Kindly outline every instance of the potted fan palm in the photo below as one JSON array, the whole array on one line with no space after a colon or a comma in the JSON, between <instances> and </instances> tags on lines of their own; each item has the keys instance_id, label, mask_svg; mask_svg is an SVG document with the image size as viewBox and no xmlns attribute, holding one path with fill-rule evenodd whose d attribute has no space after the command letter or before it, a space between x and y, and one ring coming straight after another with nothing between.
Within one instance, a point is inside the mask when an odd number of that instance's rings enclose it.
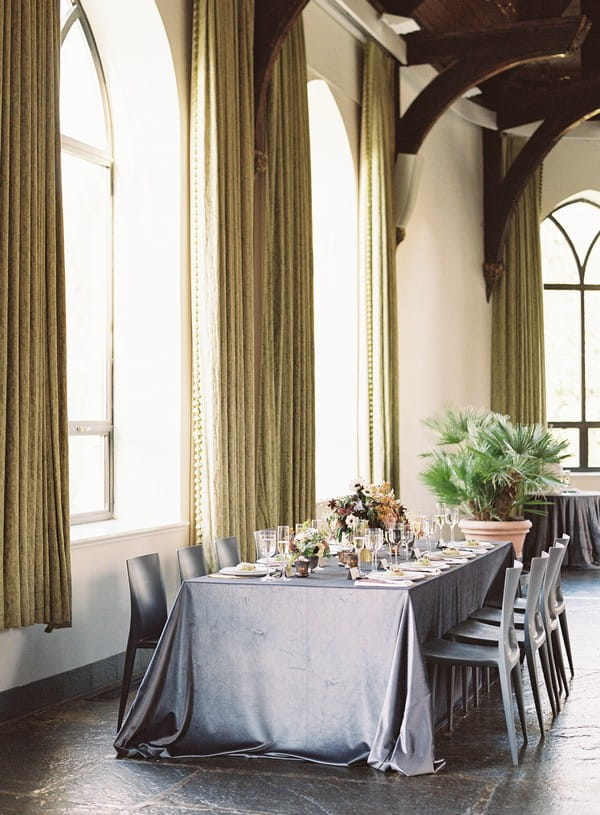
<instances>
[{"instance_id":1,"label":"potted fan palm","mask_svg":"<svg viewBox=\"0 0 600 815\"><path fill-rule=\"evenodd\" d=\"M523 518L523 510L544 503L539 494L562 487L560 462L566 457L567 441L557 438L541 424L513 424L507 416L470 407L460 409L448 409L442 416L427 418L424 423L438 434L437 446L423 455L428 461L421 478L438 500L458 508L464 518L458 523L466 537L481 540L513 540L517 556L521 555L524 540L532 522Z\"/></svg>"}]
</instances>

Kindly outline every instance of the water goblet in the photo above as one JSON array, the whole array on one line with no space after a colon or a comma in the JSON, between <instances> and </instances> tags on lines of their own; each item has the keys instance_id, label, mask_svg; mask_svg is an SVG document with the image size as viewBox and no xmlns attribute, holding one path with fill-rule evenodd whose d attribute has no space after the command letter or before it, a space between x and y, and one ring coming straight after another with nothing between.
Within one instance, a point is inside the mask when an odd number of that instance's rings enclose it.
<instances>
[{"instance_id":1,"label":"water goblet","mask_svg":"<svg viewBox=\"0 0 600 815\"><path fill-rule=\"evenodd\" d=\"M270 558L275 554L276 548L276 529L266 529L259 532L260 547L262 556L266 558L266 565L267 573L261 580L264 582L270 582L276 579L271 575L270 562Z\"/></svg>"}]
</instances>

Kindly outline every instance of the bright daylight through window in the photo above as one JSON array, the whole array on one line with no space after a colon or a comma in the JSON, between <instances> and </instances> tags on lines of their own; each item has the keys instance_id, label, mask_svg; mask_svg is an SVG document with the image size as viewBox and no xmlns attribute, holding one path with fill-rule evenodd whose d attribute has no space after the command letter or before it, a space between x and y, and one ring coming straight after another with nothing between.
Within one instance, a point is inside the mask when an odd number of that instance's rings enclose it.
<instances>
[{"instance_id":1,"label":"bright daylight through window","mask_svg":"<svg viewBox=\"0 0 600 815\"><path fill-rule=\"evenodd\" d=\"M75 0L61 0L61 20L62 26L60 107L62 138L62 159L67 305L69 451L71 522L76 523L110 518L112 511L112 435L111 376L112 344L111 335L112 223L112 142L107 96L101 64L89 26L81 8Z\"/></svg>"},{"instance_id":2,"label":"bright daylight through window","mask_svg":"<svg viewBox=\"0 0 600 815\"><path fill-rule=\"evenodd\" d=\"M316 495L318 503L348 490L349 473L357 475L357 354L358 350L357 227L357 201L356 174L347 133L338 106L327 83L321 80L312 80L308 85L311 148L314 276L316 440Z\"/></svg>"},{"instance_id":3,"label":"bright daylight through window","mask_svg":"<svg viewBox=\"0 0 600 815\"><path fill-rule=\"evenodd\" d=\"M542 223L541 231L544 295L547 419L556 431L570 441L570 456L563 464L571 469L588 470L600 469L600 196L590 191L560 205Z\"/></svg>"}]
</instances>

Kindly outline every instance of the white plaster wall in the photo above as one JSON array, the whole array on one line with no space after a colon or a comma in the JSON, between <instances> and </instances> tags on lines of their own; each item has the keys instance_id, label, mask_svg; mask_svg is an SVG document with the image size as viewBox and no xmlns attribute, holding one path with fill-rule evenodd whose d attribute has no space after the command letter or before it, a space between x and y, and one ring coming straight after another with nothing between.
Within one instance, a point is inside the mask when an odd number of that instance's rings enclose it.
<instances>
[{"instance_id":1,"label":"white plaster wall","mask_svg":"<svg viewBox=\"0 0 600 815\"><path fill-rule=\"evenodd\" d=\"M483 249L482 214L482 166L480 129L449 111L433 128L421 149L423 165L415 206L406 230L406 237L397 250L399 310L399 328L401 499L413 511L430 512L435 501L417 477L424 467L420 455L432 445L431 433L422 423L423 418L439 412L448 404L490 406L490 351L491 309L486 300L482 271ZM415 91L403 72L401 88L403 108L408 104Z\"/></svg>"},{"instance_id":2,"label":"white plaster wall","mask_svg":"<svg viewBox=\"0 0 600 815\"><path fill-rule=\"evenodd\" d=\"M87 529L76 528L72 547L73 627L46 634L41 624L0 633L0 692L101 660L124 651L129 623L129 603L125 559L150 552L159 552L169 601L173 599L178 587L175 550L188 541L189 403L189 300L186 281L188 274L187 137L191 0L83 0L103 58L114 111L117 172L115 180L116 270L119 282L115 290L115 342L117 353L128 347L115 369L115 419L122 434L117 437L117 521ZM129 398L120 396L128 388Z\"/></svg>"}]
</instances>

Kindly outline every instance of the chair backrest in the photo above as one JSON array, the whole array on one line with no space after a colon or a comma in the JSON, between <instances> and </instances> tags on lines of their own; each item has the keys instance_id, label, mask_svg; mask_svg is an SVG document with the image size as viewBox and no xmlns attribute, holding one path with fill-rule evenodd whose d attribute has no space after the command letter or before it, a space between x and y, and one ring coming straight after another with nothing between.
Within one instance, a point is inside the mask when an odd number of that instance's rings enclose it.
<instances>
[{"instance_id":1,"label":"chair backrest","mask_svg":"<svg viewBox=\"0 0 600 815\"><path fill-rule=\"evenodd\" d=\"M177 554L180 577L181 581L188 580L206 575L207 571L204 553L204 548L202 544L181 548L177 550Z\"/></svg>"},{"instance_id":2,"label":"chair backrest","mask_svg":"<svg viewBox=\"0 0 600 815\"><path fill-rule=\"evenodd\" d=\"M541 596L543 589L545 577L549 560L549 557L534 557L531 561L530 566L528 590L524 623L524 628L526 635L539 644L545 640L545 632L541 610Z\"/></svg>"},{"instance_id":3,"label":"chair backrest","mask_svg":"<svg viewBox=\"0 0 600 815\"><path fill-rule=\"evenodd\" d=\"M560 568L558 570L557 577L555 583L553 601L556 606L561 610L563 610L565 605L564 596L562 591L561 578L561 570L566 558L567 550L570 540L570 535L564 534L560 537L555 538L554 545L561 544L564 546L563 555Z\"/></svg>"},{"instance_id":4,"label":"chair backrest","mask_svg":"<svg viewBox=\"0 0 600 815\"><path fill-rule=\"evenodd\" d=\"M215 545L218 567L221 568L236 566L240 563L241 557L237 537L233 536L229 536L216 540Z\"/></svg>"},{"instance_id":5,"label":"chair backrest","mask_svg":"<svg viewBox=\"0 0 600 815\"><path fill-rule=\"evenodd\" d=\"M522 564L518 563L513 567L506 568L502 604L499 643L507 659L513 664L518 661L520 652L514 625L514 605L519 585L519 580L522 570Z\"/></svg>"},{"instance_id":6,"label":"chair backrest","mask_svg":"<svg viewBox=\"0 0 600 815\"><path fill-rule=\"evenodd\" d=\"M162 631L167 618L167 608L166 595L160 567L159 557L157 553L153 553L128 559L127 566L130 592L131 608L130 630L129 635L130 639L137 640L149 637L158 637Z\"/></svg>"},{"instance_id":7,"label":"chair backrest","mask_svg":"<svg viewBox=\"0 0 600 815\"><path fill-rule=\"evenodd\" d=\"M556 582L560 574L560 570L565 554L565 546L561 543L555 543L550 549L548 553L548 564L541 599L541 609L545 624L548 631L555 628L557 624L557 616L555 598L555 594Z\"/></svg>"}]
</instances>

